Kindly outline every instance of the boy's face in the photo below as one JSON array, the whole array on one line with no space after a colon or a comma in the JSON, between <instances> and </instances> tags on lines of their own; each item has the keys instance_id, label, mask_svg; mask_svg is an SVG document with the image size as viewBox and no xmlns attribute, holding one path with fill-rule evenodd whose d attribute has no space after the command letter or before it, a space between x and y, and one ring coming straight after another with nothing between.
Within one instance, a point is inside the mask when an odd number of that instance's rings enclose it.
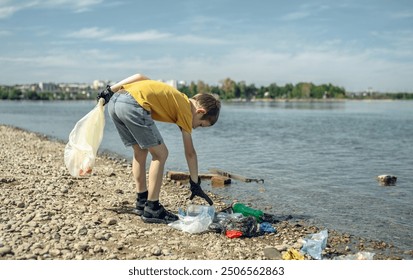
<instances>
[{"instance_id":1,"label":"boy's face","mask_svg":"<svg viewBox=\"0 0 413 280\"><path fill-rule=\"evenodd\" d=\"M201 119L205 113L205 110L202 108L198 108L200 109L196 109L196 111L194 115L193 114L192 128L195 129L199 127L207 127L211 126L211 123L207 120L201 120Z\"/></svg>"}]
</instances>

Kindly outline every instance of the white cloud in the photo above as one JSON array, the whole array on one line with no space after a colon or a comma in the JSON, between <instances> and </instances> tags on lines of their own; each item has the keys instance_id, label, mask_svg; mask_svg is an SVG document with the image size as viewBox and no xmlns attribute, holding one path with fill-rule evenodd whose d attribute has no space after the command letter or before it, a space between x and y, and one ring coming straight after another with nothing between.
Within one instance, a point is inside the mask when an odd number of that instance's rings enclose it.
<instances>
[{"instance_id":1,"label":"white cloud","mask_svg":"<svg viewBox=\"0 0 413 280\"><path fill-rule=\"evenodd\" d=\"M90 28L84 28L78 31L69 33L64 37L83 39L98 39L102 41L127 42L148 41L162 39L167 38L173 36L169 33L163 33L156 30L149 30L141 32L127 33L120 34L109 29L101 29L97 27L92 27Z\"/></svg>"},{"instance_id":2,"label":"white cloud","mask_svg":"<svg viewBox=\"0 0 413 280\"><path fill-rule=\"evenodd\" d=\"M402 11L400 12L396 12L391 14L390 17L396 19L408 19L413 18L413 12L411 11Z\"/></svg>"},{"instance_id":3,"label":"white cloud","mask_svg":"<svg viewBox=\"0 0 413 280\"><path fill-rule=\"evenodd\" d=\"M103 2L103 0L48 0L46 1L39 1L38 3L39 7L52 8L68 7L71 9L75 12L83 12L91 10L91 6L92 7L99 4Z\"/></svg>"},{"instance_id":4,"label":"white cloud","mask_svg":"<svg viewBox=\"0 0 413 280\"><path fill-rule=\"evenodd\" d=\"M0 2L0 19L8 18L12 16L19 11L30 8L46 9L63 8L68 8L76 12L83 12L88 11L94 6L98 4L102 3L103 0L46 0L16 1L12 1L4 0Z\"/></svg>"},{"instance_id":5,"label":"white cloud","mask_svg":"<svg viewBox=\"0 0 413 280\"><path fill-rule=\"evenodd\" d=\"M229 42L228 41L218 38L213 38L200 36L194 35L183 35L181 36L177 36L176 39L179 43L180 42L188 44L196 44L213 45L226 44Z\"/></svg>"},{"instance_id":6,"label":"white cloud","mask_svg":"<svg viewBox=\"0 0 413 280\"><path fill-rule=\"evenodd\" d=\"M103 29L96 27L91 27L89 28L84 28L78 31L69 33L64 36L69 38L86 39L97 39L102 41L111 42L133 42L150 41L163 39L167 39L171 42L175 42L189 44L198 44L211 45L224 44L229 43L223 39L206 37L195 35L188 34L184 35L177 35L170 33L162 32L155 30L148 30L140 32L126 33L119 33L109 29Z\"/></svg>"},{"instance_id":7,"label":"white cloud","mask_svg":"<svg viewBox=\"0 0 413 280\"><path fill-rule=\"evenodd\" d=\"M97 27L92 27L90 28L84 28L78 31L72 32L67 34L65 37L83 39L100 39L110 34L110 30L106 29L101 29Z\"/></svg>"},{"instance_id":8,"label":"white cloud","mask_svg":"<svg viewBox=\"0 0 413 280\"><path fill-rule=\"evenodd\" d=\"M299 20L310 16L311 14L308 12L303 11L299 11L297 12L293 12L285 15L280 18L283 20L290 21Z\"/></svg>"},{"instance_id":9,"label":"white cloud","mask_svg":"<svg viewBox=\"0 0 413 280\"><path fill-rule=\"evenodd\" d=\"M130 42L145 41L149 41L163 39L168 38L172 36L172 34L168 33L163 33L156 30L148 30L148 31L132 33L118 34L113 34L104 38L103 37L102 40L107 41Z\"/></svg>"}]
</instances>

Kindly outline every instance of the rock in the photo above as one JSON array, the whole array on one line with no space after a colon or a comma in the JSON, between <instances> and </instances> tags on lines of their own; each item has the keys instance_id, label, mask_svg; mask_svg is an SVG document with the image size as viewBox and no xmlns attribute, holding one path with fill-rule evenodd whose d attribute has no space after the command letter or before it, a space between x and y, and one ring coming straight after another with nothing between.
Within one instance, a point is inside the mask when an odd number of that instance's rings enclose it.
<instances>
[{"instance_id":1,"label":"rock","mask_svg":"<svg viewBox=\"0 0 413 280\"><path fill-rule=\"evenodd\" d=\"M377 179L382 185L386 186L395 185L397 180L397 177L393 175L379 175L378 177L377 175Z\"/></svg>"},{"instance_id":2,"label":"rock","mask_svg":"<svg viewBox=\"0 0 413 280\"><path fill-rule=\"evenodd\" d=\"M23 202L18 202L17 205L18 208L25 208L25 203Z\"/></svg>"},{"instance_id":3,"label":"rock","mask_svg":"<svg viewBox=\"0 0 413 280\"><path fill-rule=\"evenodd\" d=\"M84 226L83 226L81 227L77 230L77 233L80 235L86 235L88 233L88 229Z\"/></svg>"},{"instance_id":4,"label":"rock","mask_svg":"<svg viewBox=\"0 0 413 280\"><path fill-rule=\"evenodd\" d=\"M274 260L280 260L282 259L282 255L281 254L277 249L270 247L272 248L266 248L262 251L264 251L264 255L267 259Z\"/></svg>"},{"instance_id":5,"label":"rock","mask_svg":"<svg viewBox=\"0 0 413 280\"><path fill-rule=\"evenodd\" d=\"M3 256L7 254L10 254L12 251L11 247L7 246L3 246L5 247L0 247L0 256Z\"/></svg>"},{"instance_id":6,"label":"rock","mask_svg":"<svg viewBox=\"0 0 413 280\"><path fill-rule=\"evenodd\" d=\"M76 245L75 243L75 247L74 245L75 249L76 249L80 251L84 251L88 250L89 246L87 243L77 243Z\"/></svg>"},{"instance_id":7,"label":"rock","mask_svg":"<svg viewBox=\"0 0 413 280\"><path fill-rule=\"evenodd\" d=\"M109 225L113 225L117 224L117 220L114 218L110 218L106 220L106 224Z\"/></svg>"},{"instance_id":8,"label":"rock","mask_svg":"<svg viewBox=\"0 0 413 280\"><path fill-rule=\"evenodd\" d=\"M289 247L288 244L277 244L279 245L275 245L275 249L281 252L281 251L285 251L288 250Z\"/></svg>"},{"instance_id":9,"label":"rock","mask_svg":"<svg viewBox=\"0 0 413 280\"><path fill-rule=\"evenodd\" d=\"M151 251L152 255L156 256L160 256L162 254L162 250L157 246L156 246L154 247L153 247Z\"/></svg>"},{"instance_id":10,"label":"rock","mask_svg":"<svg viewBox=\"0 0 413 280\"><path fill-rule=\"evenodd\" d=\"M61 253L61 251L57 249L53 249L49 251L49 253L52 257L56 257L60 255Z\"/></svg>"}]
</instances>

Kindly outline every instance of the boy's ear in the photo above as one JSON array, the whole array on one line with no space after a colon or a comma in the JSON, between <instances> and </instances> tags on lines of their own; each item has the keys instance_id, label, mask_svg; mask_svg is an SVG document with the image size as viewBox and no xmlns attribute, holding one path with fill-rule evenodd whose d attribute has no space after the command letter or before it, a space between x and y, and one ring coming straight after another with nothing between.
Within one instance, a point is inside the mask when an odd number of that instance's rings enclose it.
<instances>
[{"instance_id":1,"label":"boy's ear","mask_svg":"<svg viewBox=\"0 0 413 280\"><path fill-rule=\"evenodd\" d=\"M203 108L197 108L196 111L196 113L199 113L206 114L206 110Z\"/></svg>"}]
</instances>

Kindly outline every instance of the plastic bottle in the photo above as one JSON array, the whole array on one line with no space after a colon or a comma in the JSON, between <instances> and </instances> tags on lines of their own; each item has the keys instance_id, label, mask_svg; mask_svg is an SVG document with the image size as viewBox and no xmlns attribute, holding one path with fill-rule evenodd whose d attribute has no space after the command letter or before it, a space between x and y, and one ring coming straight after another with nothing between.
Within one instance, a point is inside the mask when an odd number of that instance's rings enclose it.
<instances>
[{"instance_id":1,"label":"plastic bottle","mask_svg":"<svg viewBox=\"0 0 413 280\"><path fill-rule=\"evenodd\" d=\"M261 222L262 218L262 217L264 214L261 210L257 210L249 207L241 203L234 203L232 206L234 213L240 213L247 217L247 216L251 216L255 217L258 222Z\"/></svg>"}]
</instances>

